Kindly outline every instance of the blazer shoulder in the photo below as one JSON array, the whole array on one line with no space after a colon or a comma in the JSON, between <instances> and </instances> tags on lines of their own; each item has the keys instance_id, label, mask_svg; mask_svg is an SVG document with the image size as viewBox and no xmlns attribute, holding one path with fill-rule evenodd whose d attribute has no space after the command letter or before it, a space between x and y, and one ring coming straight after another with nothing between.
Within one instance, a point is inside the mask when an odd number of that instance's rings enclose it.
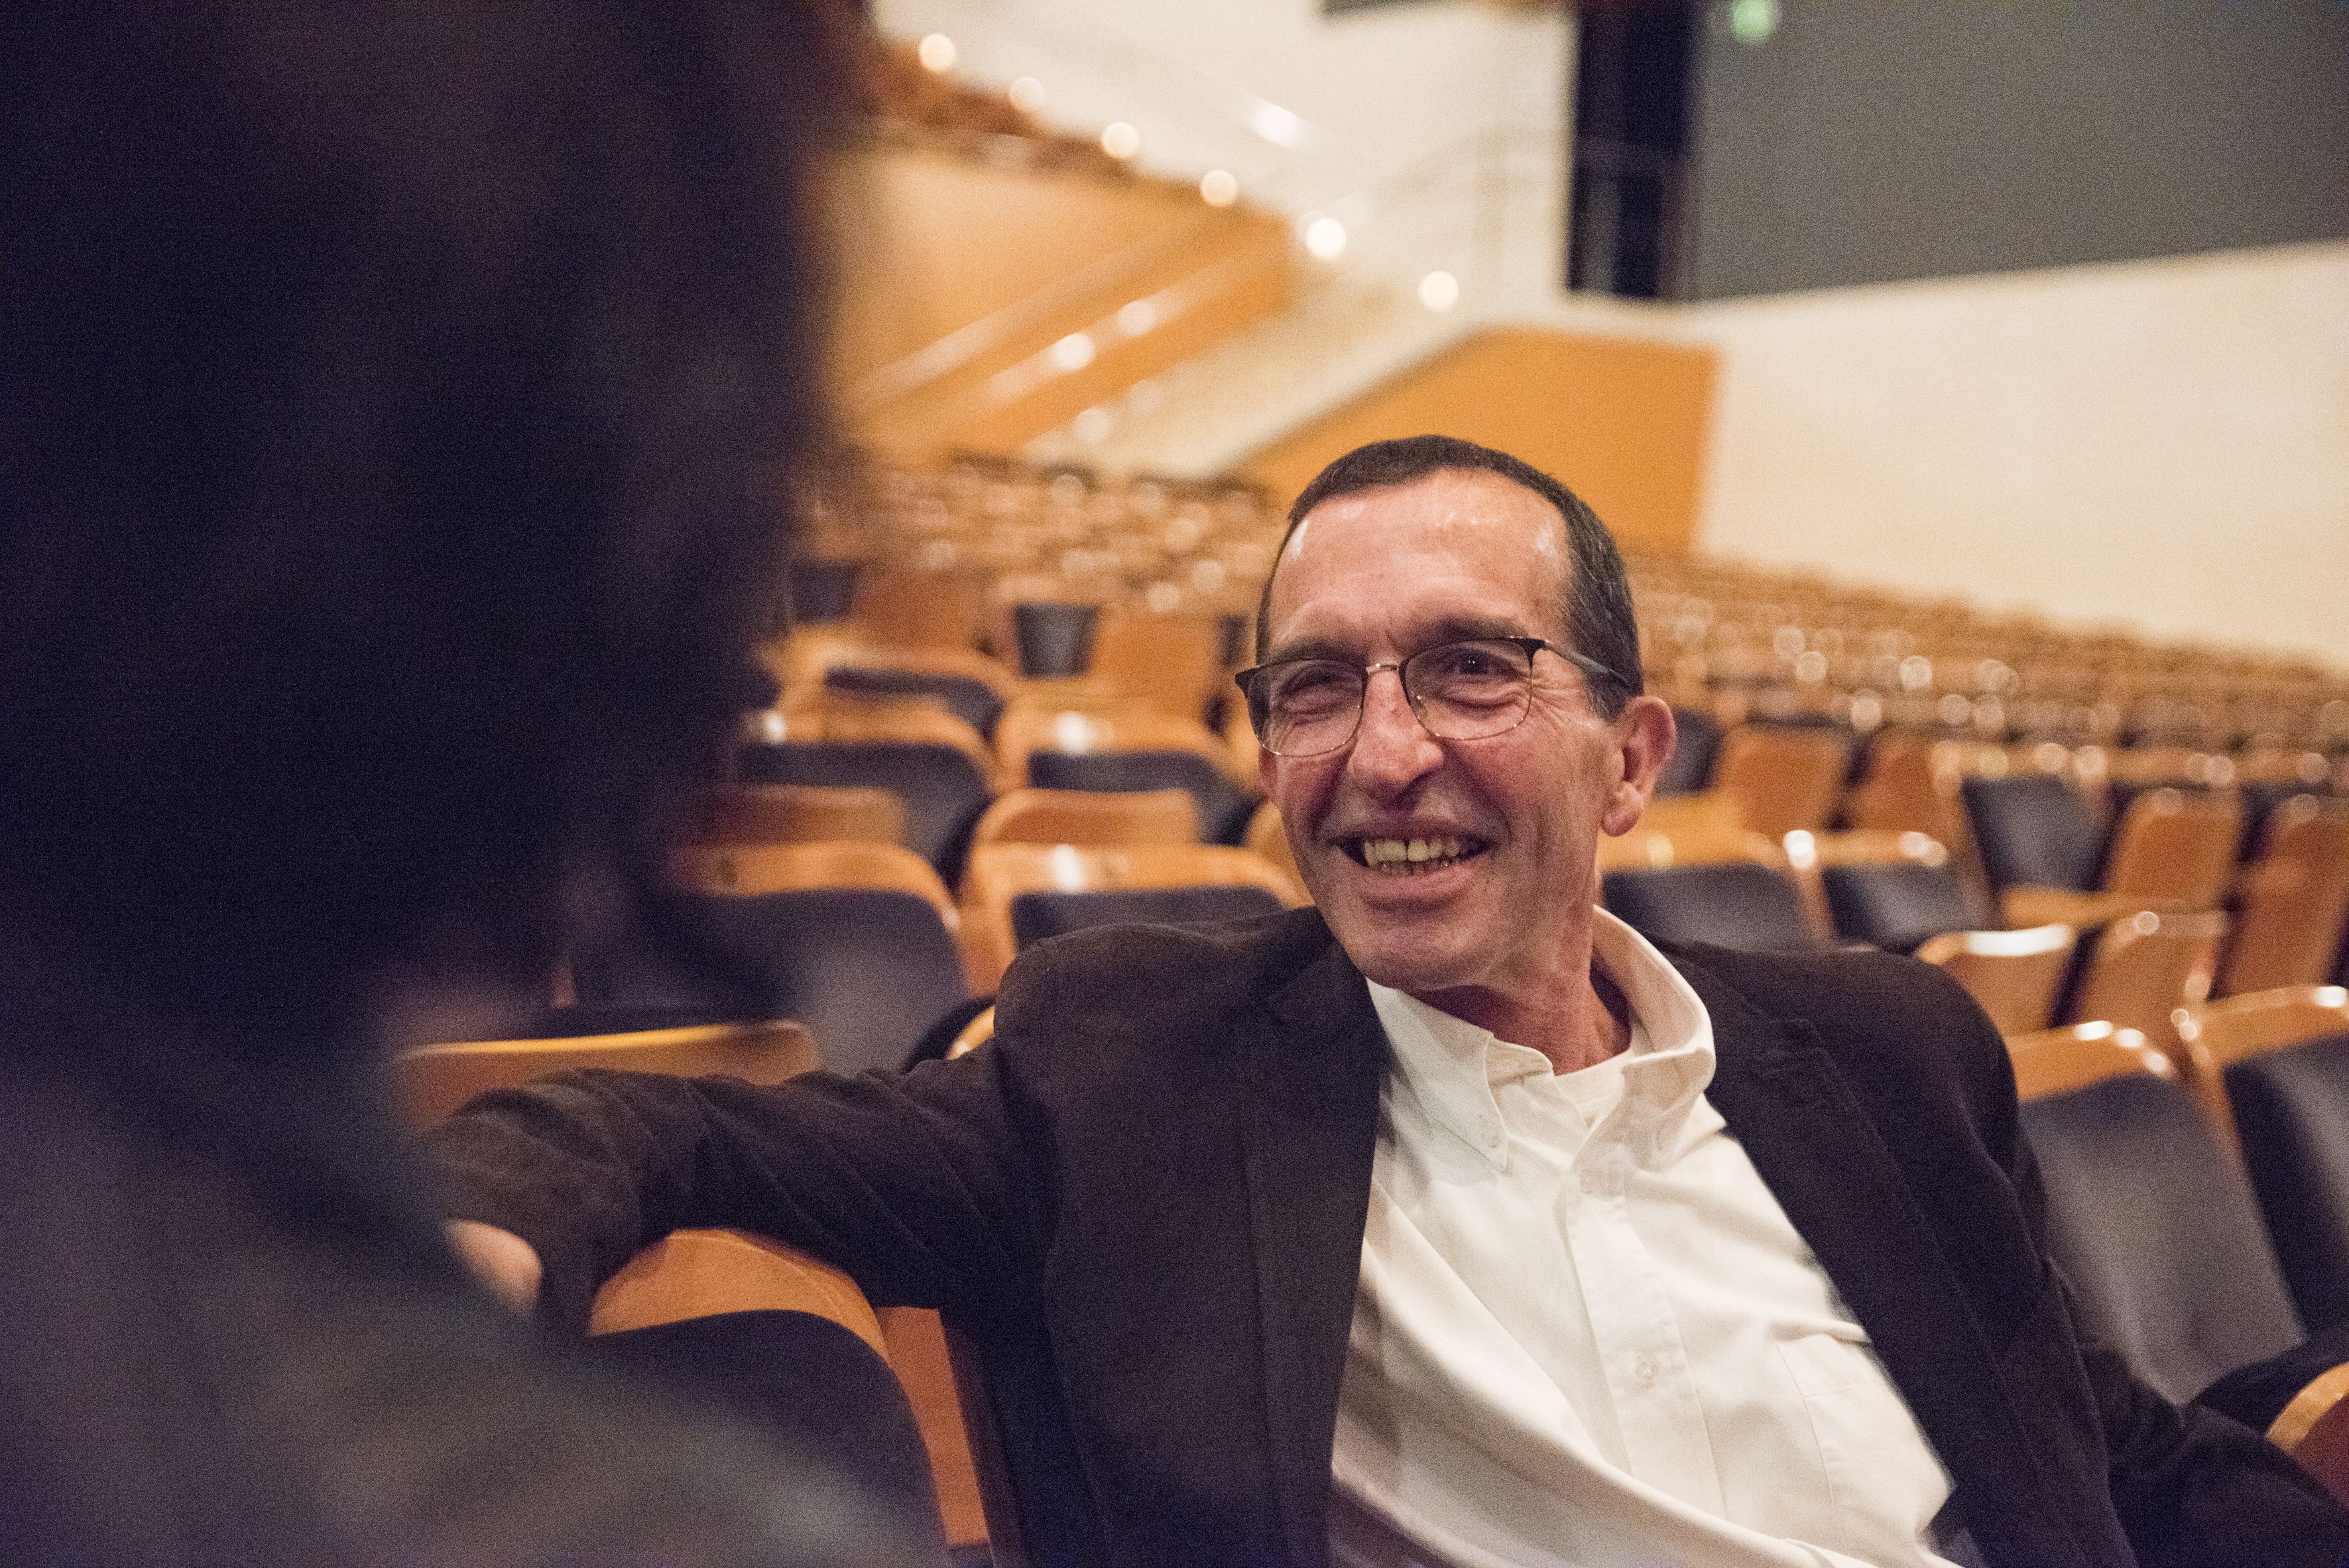
<instances>
[{"instance_id":1,"label":"blazer shoulder","mask_svg":"<svg viewBox=\"0 0 2349 1568\"><path fill-rule=\"evenodd\" d=\"M1666 952L1704 998L1723 1044L1734 1037L1740 1011L1775 1024L1803 1026L1849 1075L1880 1084L1930 1082L1955 1089L1982 1107L2013 1099L2013 1075L2002 1040L1978 1005L1945 971L1904 956L1868 949L1759 954L1686 944Z\"/></svg>"},{"instance_id":2,"label":"blazer shoulder","mask_svg":"<svg viewBox=\"0 0 2349 1568\"><path fill-rule=\"evenodd\" d=\"M1004 976L998 1005L999 1032L1026 1025L1042 1026L1055 1033L1081 1033L1087 1025L1162 1026L1169 1031L1195 1037L1211 1023L1267 998L1328 954L1333 941L1317 912L1309 907L1241 920L1183 925L1123 924L1089 929L1042 942L1022 953Z\"/></svg>"}]
</instances>

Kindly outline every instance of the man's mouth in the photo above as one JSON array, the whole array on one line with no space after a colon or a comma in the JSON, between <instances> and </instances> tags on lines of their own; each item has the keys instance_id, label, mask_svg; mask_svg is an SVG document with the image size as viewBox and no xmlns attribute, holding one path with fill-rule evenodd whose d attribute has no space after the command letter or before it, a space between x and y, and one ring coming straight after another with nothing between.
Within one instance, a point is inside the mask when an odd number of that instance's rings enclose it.
<instances>
[{"instance_id":1,"label":"man's mouth","mask_svg":"<svg viewBox=\"0 0 2349 1568\"><path fill-rule=\"evenodd\" d=\"M1482 854L1488 846L1477 839L1451 835L1417 838L1350 838L1340 841L1341 849L1357 863L1386 875L1409 876L1440 869Z\"/></svg>"}]
</instances>

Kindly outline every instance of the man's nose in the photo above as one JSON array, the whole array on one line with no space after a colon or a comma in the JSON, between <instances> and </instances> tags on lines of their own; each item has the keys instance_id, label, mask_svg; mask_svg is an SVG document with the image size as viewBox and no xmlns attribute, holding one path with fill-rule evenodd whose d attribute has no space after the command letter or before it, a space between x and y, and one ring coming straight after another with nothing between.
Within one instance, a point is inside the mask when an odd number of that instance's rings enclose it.
<instances>
[{"instance_id":1,"label":"man's nose","mask_svg":"<svg viewBox=\"0 0 2349 1568\"><path fill-rule=\"evenodd\" d=\"M1385 792L1401 790L1432 769L1443 758L1442 748L1422 723L1406 697L1398 671L1381 670L1370 676L1364 691L1362 713L1349 760L1349 769L1369 786Z\"/></svg>"}]
</instances>

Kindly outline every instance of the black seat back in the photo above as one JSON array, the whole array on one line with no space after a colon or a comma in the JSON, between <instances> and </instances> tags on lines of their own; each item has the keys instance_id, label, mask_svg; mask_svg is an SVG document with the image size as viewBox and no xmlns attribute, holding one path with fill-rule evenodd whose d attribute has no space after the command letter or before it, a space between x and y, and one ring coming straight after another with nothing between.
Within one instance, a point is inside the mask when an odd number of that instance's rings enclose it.
<instances>
[{"instance_id":1,"label":"black seat back","mask_svg":"<svg viewBox=\"0 0 2349 1568\"><path fill-rule=\"evenodd\" d=\"M2086 800L2066 780L2048 773L2028 773L2001 777L1971 777L1961 780L1961 793L1984 869L1993 887L2001 890L2024 884L2085 891L2094 888L2102 865L2103 834Z\"/></svg>"},{"instance_id":2,"label":"black seat back","mask_svg":"<svg viewBox=\"0 0 2349 1568\"><path fill-rule=\"evenodd\" d=\"M949 744L923 741L784 741L750 743L741 748L738 768L745 782L882 788L896 793L905 804L906 846L927 860L951 885L959 873L971 830L990 798L990 784L970 755Z\"/></svg>"},{"instance_id":3,"label":"black seat back","mask_svg":"<svg viewBox=\"0 0 2349 1568\"><path fill-rule=\"evenodd\" d=\"M1054 677L1081 675L1090 665L1099 606L1090 603L1057 602L1016 603L1011 608L1019 673L1030 677Z\"/></svg>"},{"instance_id":4,"label":"black seat back","mask_svg":"<svg viewBox=\"0 0 2349 1568\"><path fill-rule=\"evenodd\" d=\"M2288 1287L2304 1323L2319 1326L2349 1321L2349 1033L2314 1039L2232 1063L2223 1073L2251 1181Z\"/></svg>"},{"instance_id":5,"label":"black seat back","mask_svg":"<svg viewBox=\"0 0 2349 1568\"><path fill-rule=\"evenodd\" d=\"M1909 953L1931 937L1951 932L1984 929L1991 923L1990 914L1952 867L1909 861L1822 866L1820 875L1837 934L1846 940L1867 943L1890 952Z\"/></svg>"},{"instance_id":6,"label":"black seat back","mask_svg":"<svg viewBox=\"0 0 2349 1568\"><path fill-rule=\"evenodd\" d=\"M2023 1104L2022 1120L2044 1177L2049 1250L2075 1290L2086 1326L2119 1351L2137 1374L2169 1399L2184 1403L2228 1371L2287 1349L2302 1339L2302 1327L2286 1293L2247 1182L2222 1150L2185 1088L2149 1074L2130 1074Z\"/></svg>"},{"instance_id":7,"label":"black seat back","mask_svg":"<svg viewBox=\"0 0 2349 1568\"><path fill-rule=\"evenodd\" d=\"M1249 885L1205 885L1187 887L1019 893L1010 901L1010 913L1015 945L1022 949L1035 942L1092 926L1130 923L1183 923L1241 918L1280 912L1281 901L1266 889Z\"/></svg>"},{"instance_id":8,"label":"black seat back","mask_svg":"<svg viewBox=\"0 0 2349 1568\"><path fill-rule=\"evenodd\" d=\"M583 1006L700 1012L709 1018L793 1018L814 1032L828 1068L844 1071L901 1067L934 1024L969 995L958 950L936 907L917 895L891 890L843 888L742 895L692 893L666 894L626 937L574 959L576 984Z\"/></svg>"},{"instance_id":9,"label":"black seat back","mask_svg":"<svg viewBox=\"0 0 2349 1568\"><path fill-rule=\"evenodd\" d=\"M1723 732L1720 724L1702 710L1674 707L1677 738L1674 751L1659 779L1655 792L1659 795L1678 795L1702 791L1710 782Z\"/></svg>"},{"instance_id":10,"label":"black seat back","mask_svg":"<svg viewBox=\"0 0 2349 1568\"><path fill-rule=\"evenodd\" d=\"M863 564L858 561L836 559L805 559L793 562L789 570L787 587L792 624L809 625L843 621L849 617L853 604L854 586Z\"/></svg>"},{"instance_id":11,"label":"black seat back","mask_svg":"<svg viewBox=\"0 0 2349 1568\"><path fill-rule=\"evenodd\" d=\"M1028 757L1029 783L1040 788L1118 792L1181 789L1191 793L1197 804L1202 842L1235 845L1241 842L1257 801L1223 769L1199 752L1181 749L1135 749L1085 752L1031 751Z\"/></svg>"},{"instance_id":12,"label":"black seat back","mask_svg":"<svg viewBox=\"0 0 2349 1568\"><path fill-rule=\"evenodd\" d=\"M1109 1559L1090 1487L1086 1480L1049 1341L1037 1325L980 1324L949 1316L945 1325L986 1514L994 1562L1040 1568L1085 1568Z\"/></svg>"},{"instance_id":13,"label":"black seat back","mask_svg":"<svg viewBox=\"0 0 2349 1568\"><path fill-rule=\"evenodd\" d=\"M1755 861L1609 872L1602 879L1602 901L1610 912L1652 939L1708 944L1749 951L1789 951L1817 946L1794 884L1783 872Z\"/></svg>"},{"instance_id":14,"label":"black seat back","mask_svg":"<svg viewBox=\"0 0 2349 1568\"><path fill-rule=\"evenodd\" d=\"M986 682L973 676L953 673L838 664L824 670L824 687L854 696L927 697L936 699L982 735L990 737L1005 704L999 694Z\"/></svg>"}]
</instances>

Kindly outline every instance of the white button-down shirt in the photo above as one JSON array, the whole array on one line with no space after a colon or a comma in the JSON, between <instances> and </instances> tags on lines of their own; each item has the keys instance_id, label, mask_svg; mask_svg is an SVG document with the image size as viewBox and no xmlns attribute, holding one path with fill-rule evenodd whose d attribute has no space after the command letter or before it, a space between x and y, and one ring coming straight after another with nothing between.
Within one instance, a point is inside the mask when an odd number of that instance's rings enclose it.
<instances>
[{"instance_id":1,"label":"white button-down shirt","mask_svg":"<svg viewBox=\"0 0 2349 1568\"><path fill-rule=\"evenodd\" d=\"M1950 1480L1850 1313L1703 1093L1715 1065L1712 1028L1702 1001L1659 953L1604 911L1596 913L1595 958L1627 996L1635 1021L1628 1051L1580 1072L1557 1076L1544 1057L1381 985L1371 995L1392 1048L1333 1459L1332 1552L1340 1568L1718 1565L1937 1565L1930 1523L1949 1496Z\"/></svg>"}]
</instances>

